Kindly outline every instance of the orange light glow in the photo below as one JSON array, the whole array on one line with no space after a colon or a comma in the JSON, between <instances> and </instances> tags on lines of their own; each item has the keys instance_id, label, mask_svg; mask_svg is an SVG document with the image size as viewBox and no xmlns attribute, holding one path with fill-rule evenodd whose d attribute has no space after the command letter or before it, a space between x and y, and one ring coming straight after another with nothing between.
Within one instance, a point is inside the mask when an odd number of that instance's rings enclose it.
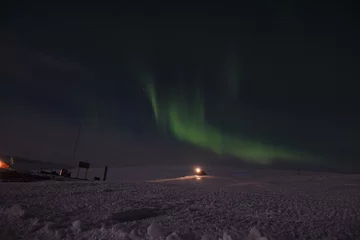
<instances>
[{"instance_id":1,"label":"orange light glow","mask_svg":"<svg viewBox=\"0 0 360 240\"><path fill-rule=\"evenodd\" d=\"M9 165L4 162L0 160L0 168L8 169L9 167Z\"/></svg>"},{"instance_id":2,"label":"orange light glow","mask_svg":"<svg viewBox=\"0 0 360 240\"><path fill-rule=\"evenodd\" d=\"M201 171L201 169L199 168L197 168L195 169L196 173L200 173Z\"/></svg>"}]
</instances>

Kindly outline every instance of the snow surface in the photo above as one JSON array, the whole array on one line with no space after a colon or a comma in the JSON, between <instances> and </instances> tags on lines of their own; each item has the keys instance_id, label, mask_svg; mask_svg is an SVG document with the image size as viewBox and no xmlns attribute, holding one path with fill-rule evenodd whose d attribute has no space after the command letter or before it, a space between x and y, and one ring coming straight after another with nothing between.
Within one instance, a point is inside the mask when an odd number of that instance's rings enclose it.
<instances>
[{"instance_id":1,"label":"snow surface","mask_svg":"<svg viewBox=\"0 0 360 240\"><path fill-rule=\"evenodd\" d=\"M0 183L0 239L161 239L165 240L192 239L220 239L224 240L249 239L360 239L360 176L320 173L304 173L297 177L296 172L284 171L254 171L246 173L229 168L227 173L222 169L223 175L201 177L203 178L174 176L170 173L163 182L160 178L149 179L157 181L122 181L116 180L105 182L96 181L62 182L50 181L27 183ZM137 175L138 172L132 172L133 177Z\"/></svg>"}]
</instances>

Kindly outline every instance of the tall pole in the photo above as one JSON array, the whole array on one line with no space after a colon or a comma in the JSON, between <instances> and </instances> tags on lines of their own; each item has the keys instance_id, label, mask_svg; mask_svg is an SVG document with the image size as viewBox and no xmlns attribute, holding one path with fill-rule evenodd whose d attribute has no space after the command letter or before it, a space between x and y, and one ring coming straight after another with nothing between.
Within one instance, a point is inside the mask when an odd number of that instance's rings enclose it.
<instances>
[{"instance_id":1,"label":"tall pole","mask_svg":"<svg viewBox=\"0 0 360 240\"><path fill-rule=\"evenodd\" d=\"M73 164L75 161L75 156L77 148L80 135L82 126L81 124L79 127L77 136L73 152L72 159Z\"/></svg>"},{"instance_id":2,"label":"tall pole","mask_svg":"<svg viewBox=\"0 0 360 240\"><path fill-rule=\"evenodd\" d=\"M108 166L106 164L104 171L103 181L105 181L107 177Z\"/></svg>"}]
</instances>

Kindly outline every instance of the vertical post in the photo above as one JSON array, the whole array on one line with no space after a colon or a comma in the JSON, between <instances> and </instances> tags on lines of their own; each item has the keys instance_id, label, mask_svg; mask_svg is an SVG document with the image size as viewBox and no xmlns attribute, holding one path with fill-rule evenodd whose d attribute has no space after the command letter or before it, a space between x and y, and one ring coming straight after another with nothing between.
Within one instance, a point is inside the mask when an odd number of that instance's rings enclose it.
<instances>
[{"instance_id":1,"label":"vertical post","mask_svg":"<svg viewBox=\"0 0 360 240\"><path fill-rule=\"evenodd\" d=\"M78 167L77 175L76 178L78 178L79 174L79 169L81 168Z\"/></svg>"},{"instance_id":2,"label":"vertical post","mask_svg":"<svg viewBox=\"0 0 360 240\"><path fill-rule=\"evenodd\" d=\"M88 168L86 168L85 179L87 179L87 176Z\"/></svg>"},{"instance_id":3,"label":"vertical post","mask_svg":"<svg viewBox=\"0 0 360 240\"><path fill-rule=\"evenodd\" d=\"M72 158L73 164L75 161L75 156L76 152L79 139L81 131L82 125L79 126L79 127L77 136L73 152Z\"/></svg>"},{"instance_id":4,"label":"vertical post","mask_svg":"<svg viewBox=\"0 0 360 240\"><path fill-rule=\"evenodd\" d=\"M108 167L106 164L104 171L103 181L105 181L107 176L107 173Z\"/></svg>"}]
</instances>

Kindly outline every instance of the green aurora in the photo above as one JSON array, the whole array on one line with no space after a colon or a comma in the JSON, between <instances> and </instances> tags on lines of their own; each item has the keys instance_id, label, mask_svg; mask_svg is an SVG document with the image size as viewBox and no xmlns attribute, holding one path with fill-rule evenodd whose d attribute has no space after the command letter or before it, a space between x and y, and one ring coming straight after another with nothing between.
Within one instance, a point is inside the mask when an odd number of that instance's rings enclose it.
<instances>
[{"instance_id":1,"label":"green aurora","mask_svg":"<svg viewBox=\"0 0 360 240\"><path fill-rule=\"evenodd\" d=\"M233 136L223 132L219 129L211 125L206 122L204 103L200 88L195 88L195 93L191 98L189 91L180 91L182 86L177 86L176 91L169 92L168 89L164 90L155 88L156 85L152 78L146 77L144 82L146 91L150 100L155 118L158 126L169 131L178 139L212 151L218 154L225 154L245 160L265 164L271 164L274 160L293 161L303 159L305 155L297 152L278 147L266 145L259 142L246 140L240 136Z\"/></svg>"}]
</instances>

